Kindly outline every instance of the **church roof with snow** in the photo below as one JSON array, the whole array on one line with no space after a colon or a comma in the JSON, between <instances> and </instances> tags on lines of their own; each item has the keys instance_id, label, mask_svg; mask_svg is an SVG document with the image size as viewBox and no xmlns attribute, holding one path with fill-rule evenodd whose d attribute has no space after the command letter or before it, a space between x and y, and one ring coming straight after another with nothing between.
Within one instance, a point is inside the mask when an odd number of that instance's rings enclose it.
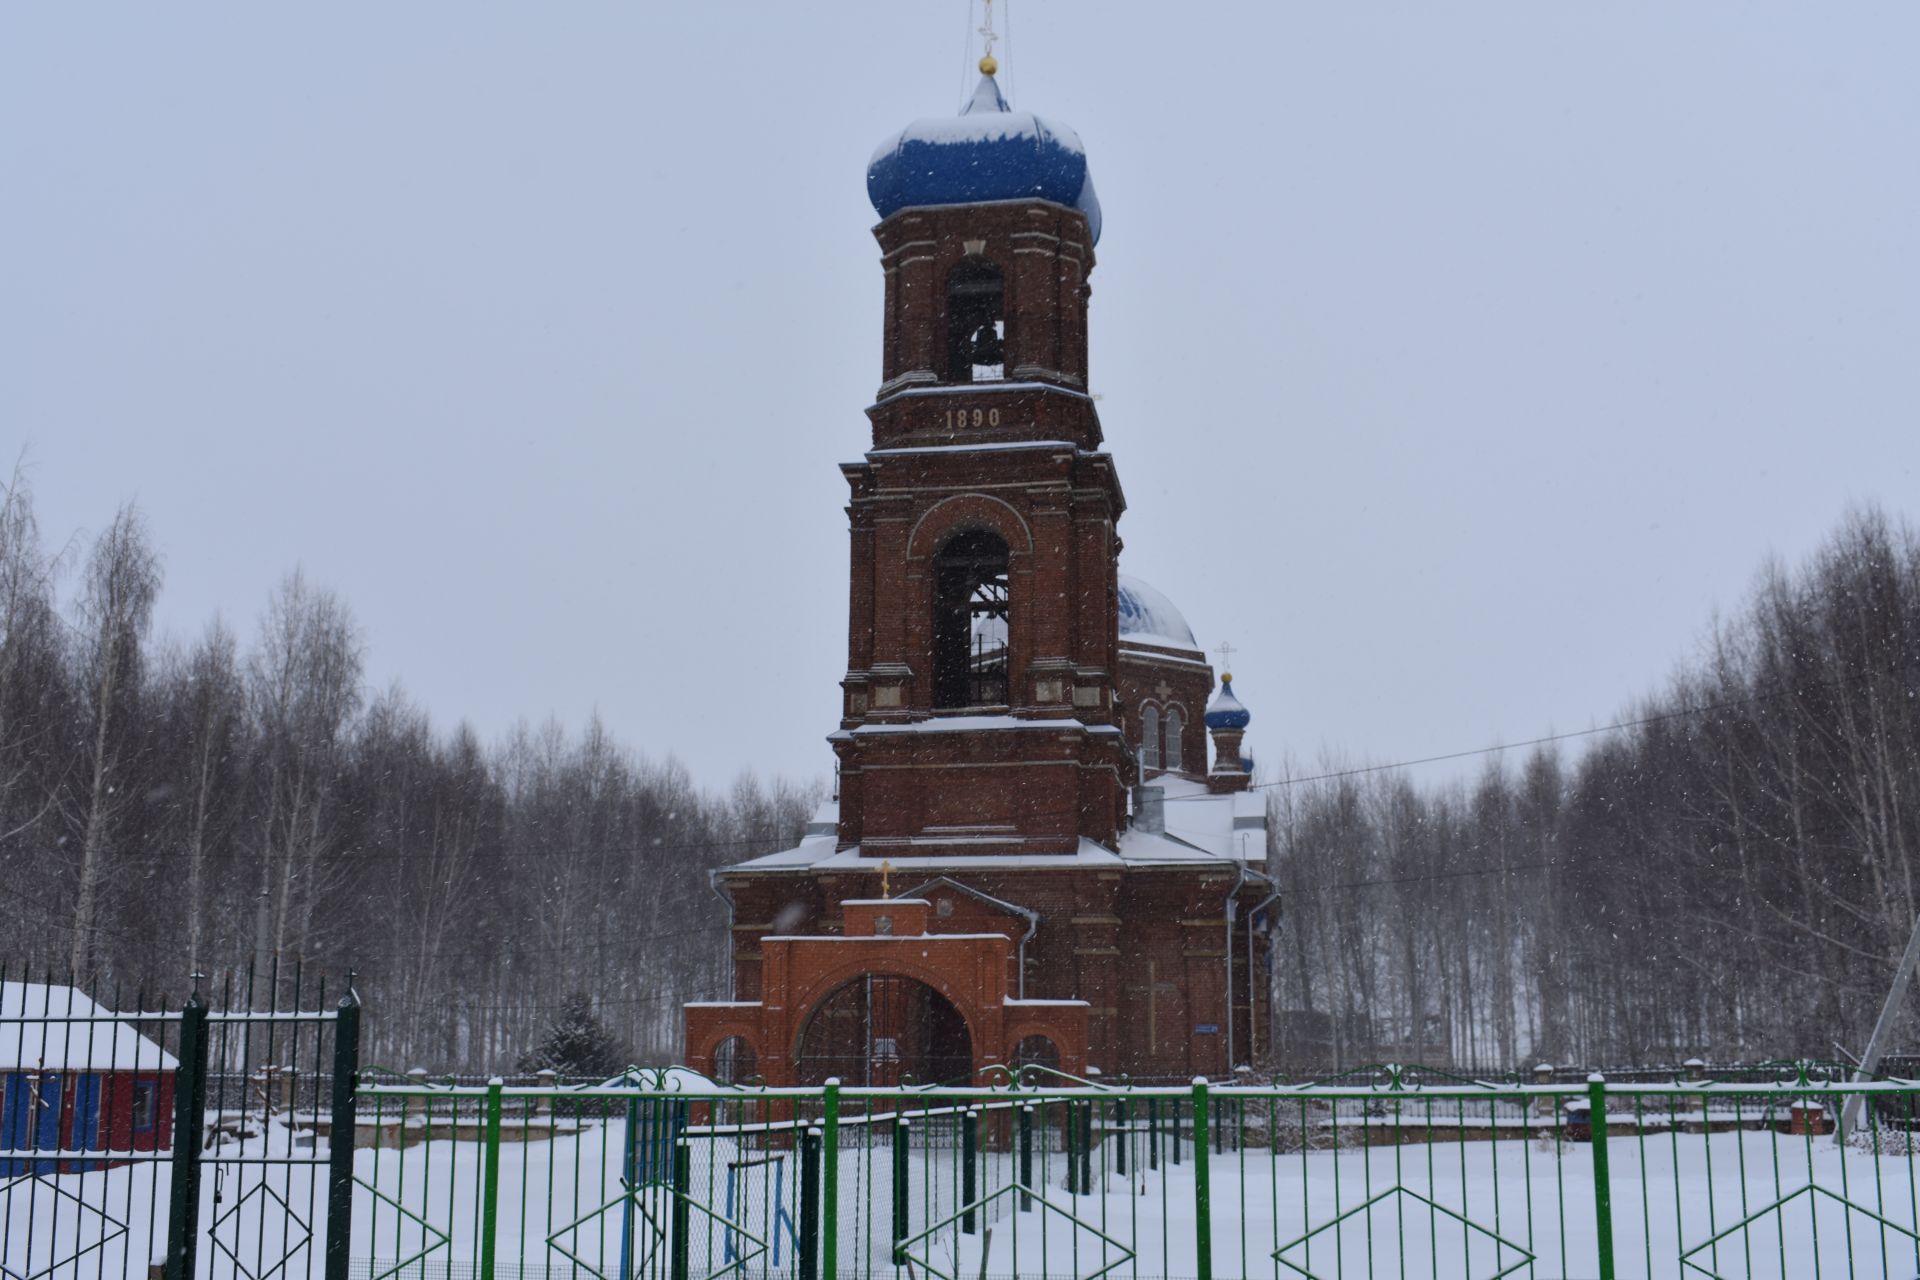
<instances>
[{"instance_id":1,"label":"church roof with snow","mask_svg":"<svg viewBox=\"0 0 1920 1280\"><path fill-rule=\"evenodd\" d=\"M1131 642L1190 651L1197 654L1200 650L1190 626L1168 597L1140 579L1121 574L1118 578L1119 635L1122 643Z\"/></svg>"},{"instance_id":2,"label":"church roof with snow","mask_svg":"<svg viewBox=\"0 0 1920 1280\"><path fill-rule=\"evenodd\" d=\"M890 852L888 858L899 874L968 870L1023 870L1047 868L1130 867L1261 862L1267 857L1265 797L1247 792L1212 794L1204 782L1162 773L1152 783L1164 791L1164 831L1124 830L1116 850L1084 839L1078 852L1067 854L1016 854L929 852L924 857ZM797 846L724 867L722 872L765 872L878 871L882 859L864 855L858 846L836 851L838 802L828 800L819 807Z\"/></svg>"},{"instance_id":3,"label":"church roof with snow","mask_svg":"<svg viewBox=\"0 0 1920 1280\"><path fill-rule=\"evenodd\" d=\"M867 184L871 203L883 219L904 208L1038 198L1077 209L1085 215L1096 244L1101 230L1101 213L1081 141L1072 129L1025 111L1013 111L991 74L985 74L959 116L921 119L881 143L869 163Z\"/></svg>"}]
</instances>

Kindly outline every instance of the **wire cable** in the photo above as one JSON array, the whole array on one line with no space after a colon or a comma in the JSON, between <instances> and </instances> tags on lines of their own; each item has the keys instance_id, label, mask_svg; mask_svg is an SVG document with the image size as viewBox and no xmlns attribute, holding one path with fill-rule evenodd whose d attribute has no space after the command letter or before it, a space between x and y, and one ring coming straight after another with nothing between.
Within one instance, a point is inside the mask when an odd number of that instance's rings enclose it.
<instances>
[{"instance_id":1,"label":"wire cable","mask_svg":"<svg viewBox=\"0 0 1920 1280\"><path fill-rule=\"evenodd\" d=\"M1245 790L1260 790L1293 786L1499 753L1660 723L1773 700L1791 694L1794 690L1783 690L1769 694L1754 695L1627 720L1581 730L1546 735L1526 740L1375 765L1362 766L1299 777L1290 777L1251 785ZM1168 797L1166 804L1214 799L1213 795Z\"/></svg>"}]
</instances>

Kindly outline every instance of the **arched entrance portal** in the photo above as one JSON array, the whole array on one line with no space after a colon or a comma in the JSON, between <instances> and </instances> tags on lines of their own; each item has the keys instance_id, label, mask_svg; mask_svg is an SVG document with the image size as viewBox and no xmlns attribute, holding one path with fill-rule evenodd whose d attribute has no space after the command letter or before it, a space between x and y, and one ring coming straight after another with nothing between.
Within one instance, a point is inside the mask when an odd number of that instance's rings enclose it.
<instances>
[{"instance_id":1,"label":"arched entrance portal","mask_svg":"<svg viewBox=\"0 0 1920 1280\"><path fill-rule=\"evenodd\" d=\"M834 1076L846 1085L887 1086L903 1083L965 1082L973 1071L972 1038L962 1013L935 989L914 979L895 975L869 974L835 987L816 1007L800 1035L796 1067L796 1084L819 1084Z\"/></svg>"}]
</instances>

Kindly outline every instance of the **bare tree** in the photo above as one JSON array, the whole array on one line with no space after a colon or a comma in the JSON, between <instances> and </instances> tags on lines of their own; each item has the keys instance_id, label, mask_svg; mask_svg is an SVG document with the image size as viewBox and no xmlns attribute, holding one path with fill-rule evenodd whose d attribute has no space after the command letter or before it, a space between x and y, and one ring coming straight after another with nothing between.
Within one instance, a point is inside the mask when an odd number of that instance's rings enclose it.
<instances>
[{"instance_id":1,"label":"bare tree","mask_svg":"<svg viewBox=\"0 0 1920 1280\"><path fill-rule=\"evenodd\" d=\"M193 972L210 962L206 937L213 908L208 866L238 817L240 777L238 757L245 745L245 693L234 634L216 617L190 652L168 674L164 724L174 770L167 787L176 817L171 839L162 846L165 854L184 863L184 911L187 927L187 956Z\"/></svg>"},{"instance_id":2,"label":"bare tree","mask_svg":"<svg viewBox=\"0 0 1920 1280\"><path fill-rule=\"evenodd\" d=\"M337 837L334 795L349 724L360 703L362 661L357 630L345 605L330 591L313 587L297 569L271 596L249 672L248 695L261 742L258 850L260 872L255 933L256 959L263 962L309 944L325 879L339 872L329 857Z\"/></svg>"},{"instance_id":3,"label":"bare tree","mask_svg":"<svg viewBox=\"0 0 1920 1280\"><path fill-rule=\"evenodd\" d=\"M108 873L117 819L134 798L128 746L142 679L142 648L160 585L160 567L136 507L124 506L93 547L85 573L77 618L86 733L84 749L84 786L70 808L70 817L80 830L69 971L86 981L95 976L102 888Z\"/></svg>"},{"instance_id":4,"label":"bare tree","mask_svg":"<svg viewBox=\"0 0 1920 1280\"><path fill-rule=\"evenodd\" d=\"M69 674L65 668L61 628L54 601L58 558L43 550L23 467L17 464L0 493L0 872L14 892L0 896L0 924L12 936L26 940L23 959L51 962L46 933L29 927L36 921L55 921L58 890L42 873L44 853L52 847L58 789L63 786L69 753L62 749L78 716L71 703Z\"/></svg>"}]
</instances>

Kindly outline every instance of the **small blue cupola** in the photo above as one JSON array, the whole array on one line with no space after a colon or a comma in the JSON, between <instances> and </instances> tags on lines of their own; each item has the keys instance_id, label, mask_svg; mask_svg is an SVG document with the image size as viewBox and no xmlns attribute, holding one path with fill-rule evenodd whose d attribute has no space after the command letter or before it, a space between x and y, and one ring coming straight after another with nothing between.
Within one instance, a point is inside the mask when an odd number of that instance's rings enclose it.
<instances>
[{"instance_id":1,"label":"small blue cupola","mask_svg":"<svg viewBox=\"0 0 1920 1280\"><path fill-rule=\"evenodd\" d=\"M1244 730L1250 722L1250 713L1235 695L1232 689L1232 674L1222 674L1221 688L1209 704L1204 717L1206 726L1211 730Z\"/></svg>"},{"instance_id":2,"label":"small blue cupola","mask_svg":"<svg viewBox=\"0 0 1920 1280\"><path fill-rule=\"evenodd\" d=\"M869 162L867 182L870 200L883 220L904 208L1038 198L1076 209L1086 216L1093 241L1100 237L1101 215L1082 144L1072 129L1011 108L989 70L959 115L918 120L882 143Z\"/></svg>"}]
</instances>

